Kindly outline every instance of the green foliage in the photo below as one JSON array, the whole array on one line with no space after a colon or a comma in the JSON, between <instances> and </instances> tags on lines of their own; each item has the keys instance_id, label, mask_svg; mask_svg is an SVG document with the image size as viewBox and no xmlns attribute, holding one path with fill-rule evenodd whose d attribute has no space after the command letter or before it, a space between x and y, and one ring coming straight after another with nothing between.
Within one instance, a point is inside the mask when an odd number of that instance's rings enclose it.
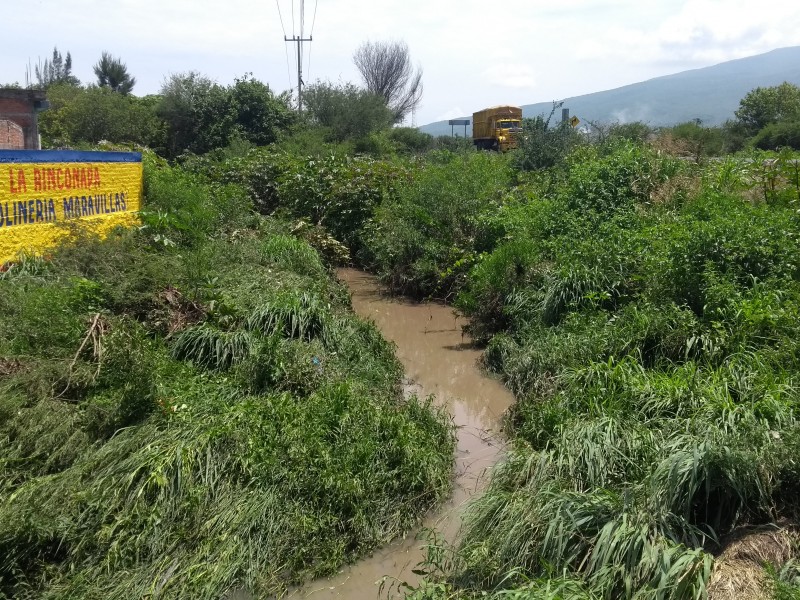
<instances>
[{"instance_id":1,"label":"green foliage","mask_svg":"<svg viewBox=\"0 0 800 600\"><path fill-rule=\"evenodd\" d=\"M236 120L236 112L228 91L197 72L189 72L181 74L173 74L163 84L157 109L158 116L164 120L167 126L167 152L169 157L175 157L185 151L201 154L213 149L225 147L230 140Z\"/></svg>"},{"instance_id":2,"label":"green foliage","mask_svg":"<svg viewBox=\"0 0 800 600\"><path fill-rule=\"evenodd\" d=\"M103 51L100 60L95 65L93 69L97 79L99 87L106 87L116 92L126 95L131 93L137 80L128 73L126 65L118 58L113 57L109 52Z\"/></svg>"},{"instance_id":3,"label":"green foliage","mask_svg":"<svg viewBox=\"0 0 800 600\"><path fill-rule=\"evenodd\" d=\"M515 164L520 171L527 171L547 169L561 164L566 157L574 147L581 143L580 134L566 122L561 122L551 128L550 124L554 113L562 104L554 103L552 111L547 118L541 115L534 118L523 120L523 130L519 143L519 152L516 153Z\"/></svg>"},{"instance_id":4,"label":"green foliage","mask_svg":"<svg viewBox=\"0 0 800 600\"><path fill-rule=\"evenodd\" d=\"M165 246L201 244L222 227L234 228L248 223L252 216L252 205L241 189L231 185L215 185L211 188L203 182L201 178L184 170L170 167L149 154L146 158L149 164L145 171L144 183L145 209L139 212L145 229L152 234L154 242Z\"/></svg>"},{"instance_id":5,"label":"green foliage","mask_svg":"<svg viewBox=\"0 0 800 600\"><path fill-rule=\"evenodd\" d=\"M757 132L770 124L785 121L797 121L800 116L800 87L786 82L776 86L764 88L759 87L749 92L740 102L740 107L735 113L738 121L747 128L751 135Z\"/></svg>"},{"instance_id":6,"label":"green foliage","mask_svg":"<svg viewBox=\"0 0 800 600\"><path fill-rule=\"evenodd\" d=\"M328 141L341 142L347 140L356 140L366 138L372 133L388 128L393 122L393 115L381 96L360 88L350 83L335 85L329 82L320 82L308 86L304 92L304 104L314 122L328 130Z\"/></svg>"},{"instance_id":7,"label":"green foliage","mask_svg":"<svg viewBox=\"0 0 800 600\"><path fill-rule=\"evenodd\" d=\"M606 141L611 141L616 139L620 139L637 143L646 143L654 132L652 127L640 121L634 121L625 123L613 123L608 128L607 135L607 139L598 140L602 143Z\"/></svg>"},{"instance_id":8,"label":"green foliage","mask_svg":"<svg viewBox=\"0 0 800 600\"><path fill-rule=\"evenodd\" d=\"M429 597L526 597L542 583L570 582L566 597L619 598L691 598L705 595L718 538L746 525L796 517L796 470L790 457L797 438L796 338L800 310L797 265L796 164L791 152L732 158L703 167L702 189L678 186L691 172L679 162L631 143L609 142L597 148L581 148L569 157L569 172L530 180L494 214L495 227L503 233L494 249L480 257L458 299L458 306L472 318L471 330L488 344L483 364L501 376L518 398L509 419L517 444L507 463L495 472L488 492L470 507L462 538L435 561L425 586L442 585L446 590Z\"/></svg>"},{"instance_id":9,"label":"green foliage","mask_svg":"<svg viewBox=\"0 0 800 600\"><path fill-rule=\"evenodd\" d=\"M365 259L393 291L419 296L435 295L446 298L460 287L477 253L493 241L493 231L485 227L483 217L500 199L501 190L508 186L511 176L507 157L486 153L469 152L461 154L443 153L431 155L417 170L413 179L397 191L395 198L386 199L376 209L374 218L364 229Z\"/></svg>"},{"instance_id":10,"label":"green foliage","mask_svg":"<svg viewBox=\"0 0 800 600\"><path fill-rule=\"evenodd\" d=\"M290 235L290 224L257 218L240 187L212 182L146 155L144 227L98 239L84 238L55 250L49 262L26 257L0 277L0 595L18 598L98 598L155 595L164 598L219 598L243 589L257 597L283 595L292 583L328 574L405 531L449 493L454 441L447 417L426 400L402 397L399 362L373 325L356 319L347 307L348 295L330 276L313 249Z\"/></svg>"},{"instance_id":11,"label":"green foliage","mask_svg":"<svg viewBox=\"0 0 800 600\"><path fill-rule=\"evenodd\" d=\"M295 116L289 105L289 98L288 94L275 95L269 86L257 80L250 74L236 79L234 84L229 90L235 114L235 127L242 139L257 146L263 146L276 142L284 131L288 129L294 122Z\"/></svg>"},{"instance_id":12,"label":"green foliage","mask_svg":"<svg viewBox=\"0 0 800 600\"><path fill-rule=\"evenodd\" d=\"M115 93L106 87L95 87L83 88L71 85L60 84L49 86L47 96L52 106L38 117L44 145L55 146L95 144L101 141L139 144L155 149L163 149L165 142L164 123L154 114L152 97L139 98Z\"/></svg>"},{"instance_id":13,"label":"green foliage","mask_svg":"<svg viewBox=\"0 0 800 600\"><path fill-rule=\"evenodd\" d=\"M757 133L752 142L755 147L764 150L777 150L783 147L800 150L800 120L786 121L776 123L772 123L766 126Z\"/></svg>"},{"instance_id":14,"label":"green foliage","mask_svg":"<svg viewBox=\"0 0 800 600\"><path fill-rule=\"evenodd\" d=\"M699 119L679 124L669 129L669 133L677 140L684 143L686 147L686 152L698 162L702 157L713 156L718 156L723 153L724 143L723 134L721 128L714 128L704 127Z\"/></svg>"},{"instance_id":15,"label":"green foliage","mask_svg":"<svg viewBox=\"0 0 800 600\"><path fill-rule=\"evenodd\" d=\"M328 154L321 156L297 156L260 150L256 150L239 160L228 160L224 164L206 163L198 164L198 169L217 181L237 183L246 187L260 212L268 214L280 209L315 226L324 228L338 241L344 243L354 254L361 247L360 232L378 204L386 197L392 197L407 178L407 170L398 164L361 157L348 157L336 154Z\"/></svg>"},{"instance_id":16,"label":"green foliage","mask_svg":"<svg viewBox=\"0 0 800 600\"><path fill-rule=\"evenodd\" d=\"M69 51L64 58L55 46L54 48L51 59L45 59L43 63L40 61L35 65L34 70L38 88L47 90L51 85L66 85L75 86L80 85L80 81L72 73L72 60Z\"/></svg>"},{"instance_id":17,"label":"green foliage","mask_svg":"<svg viewBox=\"0 0 800 600\"><path fill-rule=\"evenodd\" d=\"M214 370L225 370L242 361L251 353L255 341L247 332L241 331L225 332L202 323L200 326L187 329L180 333L176 339L173 348L173 356L179 360L187 360L201 367Z\"/></svg>"},{"instance_id":18,"label":"green foliage","mask_svg":"<svg viewBox=\"0 0 800 600\"><path fill-rule=\"evenodd\" d=\"M389 139L397 145L398 152L402 154L419 154L432 148L433 144L433 137L429 134L422 132L418 129L411 127L396 127L389 130L388 135Z\"/></svg>"}]
</instances>

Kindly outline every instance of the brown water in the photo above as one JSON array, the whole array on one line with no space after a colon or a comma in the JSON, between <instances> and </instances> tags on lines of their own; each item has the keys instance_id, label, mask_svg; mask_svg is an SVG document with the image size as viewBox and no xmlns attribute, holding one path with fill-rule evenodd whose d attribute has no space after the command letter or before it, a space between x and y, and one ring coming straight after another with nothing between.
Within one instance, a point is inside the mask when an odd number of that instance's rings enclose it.
<instances>
[{"instance_id":1,"label":"brown water","mask_svg":"<svg viewBox=\"0 0 800 600\"><path fill-rule=\"evenodd\" d=\"M465 321L455 316L452 309L439 304L420 304L386 297L374 277L354 269L340 269L337 275L350 288L354 311L362 317L373 320L384 336L396 344L396 352L405 369L407 390L420 396L435 395L437 403L447 407L457 427L456 469L453 494L449 502L425 519L422 526L435 529L448 540L453 541L460 522L460 514L465 502L484 486L490 469L499 459L504 446L500 430L500 419L512 401L512 396L502 384L483 375L476 364L481 352L471 347L461 328ZM291 594L292 598L372 600L377 599L380 580L387 576L387 586L395 579L412 582L418 578L410 571L424 558L421 541L413 532L405 538L396 540L329 579L315 581Z\"/></svg>"}]
</instances>

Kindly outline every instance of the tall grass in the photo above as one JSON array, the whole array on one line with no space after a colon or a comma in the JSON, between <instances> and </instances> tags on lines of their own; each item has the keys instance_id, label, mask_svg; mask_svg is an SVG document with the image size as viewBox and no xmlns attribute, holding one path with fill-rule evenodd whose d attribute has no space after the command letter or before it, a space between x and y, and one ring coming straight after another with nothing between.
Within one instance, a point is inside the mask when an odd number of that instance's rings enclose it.
<instances>
[{"instance_id":1,"label":"tall grass","mask_svg":"<svg viewBox=\"0 0 800 600\"><path fill-rule=\"evenodd\" d=\"M472 319L471 330L488 344L482 361L518 396L507 422L516 443L505 464L494 470L489 490L469 507L458 543L432 560L430 577L417 590L419 597L699 598L718 594L719 586L708 588L715 561L728 539L749 526L798 518L798 471L792 456L798 440L798 331L797 216L777 187L761 200L763 178L748 177L731 162L698 175L655 153L626 145L602 149L582 148L572 158L568 170L529 183L530 190L518 190L494 220L505 236L473 268L457 303ZM669 181L694 176L697 188Z\"/></svg>"},{"instance_id":2,"label":"tall grass","mask_svg":"<svg viewBox=\"0 0 800 600\"><path fill-rule=\"evenodd\" d=\"M214 187L180 169L146 163L148 211L143 229L111 235L106 241L85 239L56 250L49 263L24 261L0 281L0 598L219 598L241 587L258 597L282 595L291 584L330 573L410 528L428 509L442 501L450 490L454 440L448 418L427 400L402 398L399 361L373 325L358 320L348 308L348 297L307 243L289 236L290 224L254 217L240 189Z\"/></svg>"}]
</instances>

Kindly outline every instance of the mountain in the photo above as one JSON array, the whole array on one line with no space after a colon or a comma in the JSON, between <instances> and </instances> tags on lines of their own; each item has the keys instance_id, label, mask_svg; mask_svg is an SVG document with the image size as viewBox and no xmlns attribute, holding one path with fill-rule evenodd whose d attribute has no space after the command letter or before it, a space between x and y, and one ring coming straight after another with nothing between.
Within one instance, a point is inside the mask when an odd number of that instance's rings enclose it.
<instances>
[{"instance_id":1,"label":"mountain","mask_svg":"<svg viewBox=\"0 0 800 600\"><path fill-rule=\"evenodd\" d=\"M603 123L641 121L653 126L669 126L699 118L705 125L714 126L733 118L741 99L754 88L774 86L786 81L800 86L800 46L777 49L760 55L725 62L713 66L680 72L613 89L564 99L563 108L569 108L571 116L576 116L584 122L591 121ZM522 106L523 116L527 118L550 114L553 102L541 102ZM445 120L419 127L421 131L434 135L450 135L452 129ZM561 114L559 110L553 119L560 119ZM456 127L462 134L464 127ZM486 107L475 107L479 110Z\"/></svg>"}]
</instances>

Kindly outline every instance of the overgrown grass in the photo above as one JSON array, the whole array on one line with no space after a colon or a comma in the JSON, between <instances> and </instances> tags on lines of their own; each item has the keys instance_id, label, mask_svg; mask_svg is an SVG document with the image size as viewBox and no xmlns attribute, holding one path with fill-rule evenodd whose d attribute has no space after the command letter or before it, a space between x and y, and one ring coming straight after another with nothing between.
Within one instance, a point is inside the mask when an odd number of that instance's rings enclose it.
<instances>
[{"instance_id":1,"label":"overgrown grass","mask_svg":"<svg viewBox=\"0 0 800 600\"><path fill-rule=\"evenodd\" d=\"M218 598L239 587L259 596L282 594L291 583L330 573L404 531L449 492L454 441L448 418L426 400L401 397L399 362L374 327L355 318L347 307L348 297L310 246L292 235L289 224L256 216L241 188L211 186L181 170L147 162L147 211L142 229L118 233L103 241L84 239L56 251L49 263L26 257L2 275L0 291L0 596L23 598L106 598L111 597Z\"/></svg>"},{"instance_id":2,"label":"overgrown grass","mask_svg":"<svg viewBox=\"0 0 800 600\"><path fill-rule=\"evenodd\" d=\"M470 506L456 547L440 547L427 564L430 575L411 595L418 598L476 597L517 598L705 598L716 559L725 539L748 526L797 521L800 474L794 457L800 442L797 345L800 290L796 239L800 231L791 177L774 176L771 164L740 159L736 164L711 165L701 174L651 152L625 144L605 148L581 148L567 171L535 180L508 197L492 220L502 234L495 248L478 259L456 304L472 317L471 332L489 343L483 360L489 369L499 374L518 398L508 422L517 442L506 463L495 471L488 491ZM779 597L795 588L773 575L773 590ZM735 571L724 585L737 590Z\"/></svg>"}]
</instances>

